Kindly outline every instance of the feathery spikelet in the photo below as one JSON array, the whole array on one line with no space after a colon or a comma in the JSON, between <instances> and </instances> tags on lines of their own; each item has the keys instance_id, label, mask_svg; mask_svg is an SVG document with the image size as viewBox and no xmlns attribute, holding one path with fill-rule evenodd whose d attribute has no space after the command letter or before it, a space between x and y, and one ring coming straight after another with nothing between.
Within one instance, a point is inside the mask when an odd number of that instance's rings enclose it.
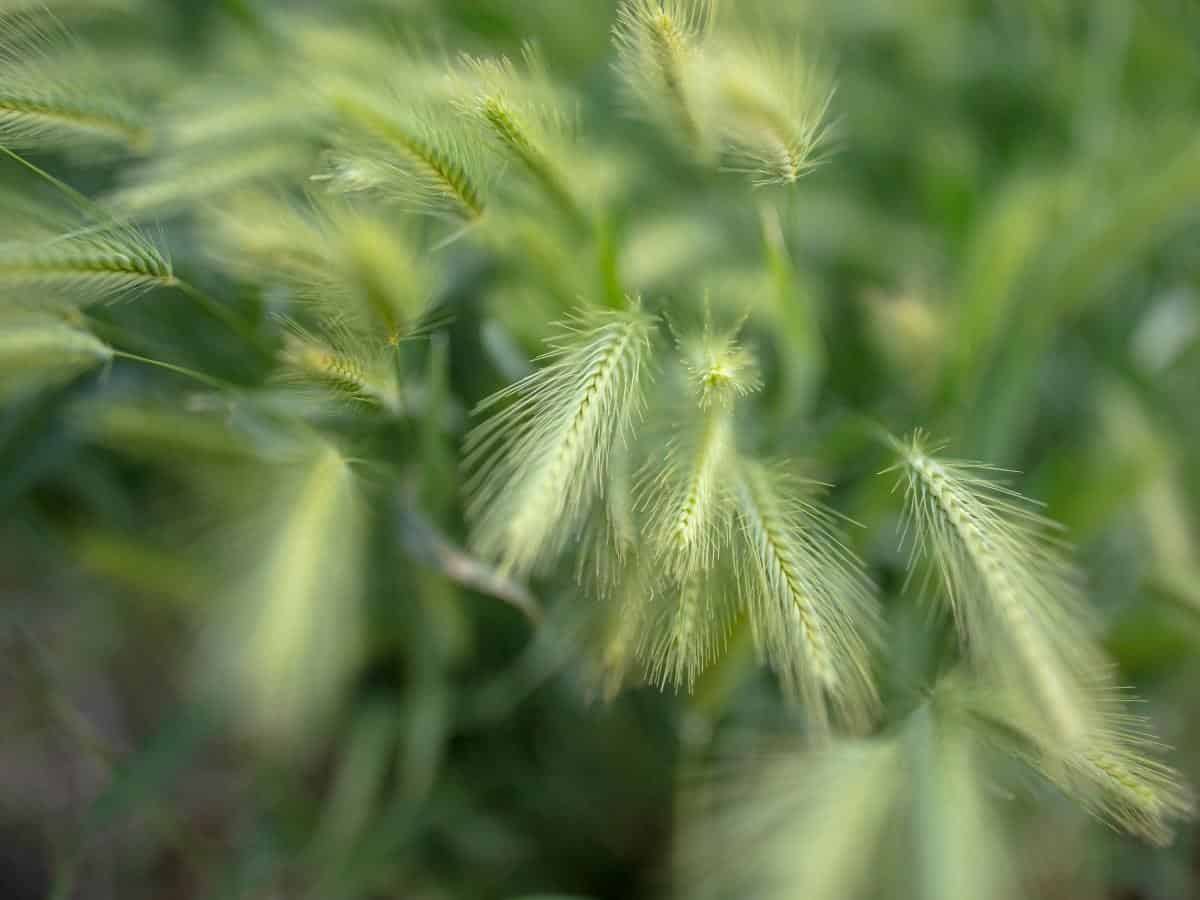
<instances>
[{"instance_id":1,"label":"feathery spikelet","mask_svg":"<svg viewBox=\"0 0 1200 900\"><path fill-rule=\"evenodd\" d=\"M649 357L654 320L635 305L624 311L585 311L566 321L549 343L546 365L482 403L477 411L497 410L492 418L476 427L467 439L466 464L470 471L468 514L474 522L473 543L482 556L499 560L503 569L523 574L551 559L575 536L592 501L602 492L614 444L625 437L641 406L641 378Z\"/></svg>"},{"instance_id":2,"label":"feathery spikelet","mask_svg":"<svg viewBox=\"0 0 1200 900\"><path fill-rule=\"evenodd\" d=\"M1155 757L1164 748L1155 738L1145 718L1126 711L1120 697L1114 694L1102 706L1102 720L1092 744L1082 755L1068 757L1061 762L1069 774L1064 787L1095 815L1118 827L1158 845L1171 843L1173 822L1195 817L1196 803L1193 794L1181 780L1179 773ZM1057 773L1051 767L1047 772L1053 779Z\"/></svg>"},{"instance_id":3,"label":"feathery spikelet","mask_svg":"<svg viewBox=\"0 0 1200 900\"><path fill-rule=\"evenodd\" d=\"M604 498L604 510L595 510L585 554L580 560L578 576L582 586L592 594L593 633L596 650L592 679L606 700L614 697L637 663L643 678L660 689L692 690L698 677L723 651L736 615L736 590L720 569L698 570L684 581L658 571L653 555L642 550L639 512L634 503L634 492L643 486L631 484L624 447L616 447Z\"/></svg>"},{"instance_id":4,"label":"feathery spikelet","mask_svg":"<svg viewBox=\"0 0 1200 900\"><path fill-rule=\"evenodd\" d=\"M658 568L665 576L685 586L713 566L721 547L728 544L733 522L733 500L729 477L730 465L736 457L732 409L727 406L717 406L705 410L699 417L681 422L667 446L662 460L651 460L638 483L639 507L646 512L648 540Z\"/></svg>"},{"instance_id":5,"label":"feathery spikelet","mask_svg":"<svg viewBox=\"0 0 1200 900\"><path fill-rule=\"evenodd\" d=\"M337 241L337 235L328 233L320 216L286 199L265 192L248 190L239 193L213 210L206 221L216 259L244 277L275 281L282 280L306 297L310 285L323 292L328 281L331 264L329 246Z\"/></svg>"},{"instance_id":6,"label":"feathery spikelet","mask_svg":"<svg viewBox=\"0 0 1200 900\"><path fill-rule=\"evenodd\" d=\"M646 632L638 650L654 683L690 690L700 672L717 657L724 645L734 615L736 592L719 571L718 559L731 551L736 505L729 472L736 466L737 454L734 427L734 407L738 398L759 388L755 359L737 340L737 328L716 333L707 313L702 330L677 339L688 402L682 419L675 424L662 460L652 459L642 468L636 488L637 510L645 514L647 550L643 564L649 566Z\"/></svg>"},{"instance_id":7,"label":"feathery spikelet","mask_svg":"<svg viewBox=\"0 0 1200 900\"><path fill-rule=\"evenodd\" d=\"M704 325L700 332L679 338L677 343L689 384L696 396L699 407L703 410L714 408L730 408L738 399L760 390L762 385L757 362L753 354L741 344L738 338L742 322L725 332L716 331L712 322L711 308L705 300Z\"/></svg>"},{"instance_id":8,"label":"feathery spikelet","mask_svg":"<svg viewBox=\"0 0 1200 900\"><path fill-rule=\"evenodd\" d=\"M378 406L392 413L398 412L401 405L401 393L394 354L388 352L388 346L383 341L371 342L338 322L325 322L319 336L290 321L289 332L285 341L282 358L285 368L284 377L292 383L315 386L352 401Z\"/></svg>"},{"instance_id":9,"label":"feathery spikelet","mask_svg":"<svg viewBox=\"0 0 1200 900\"><path fill-rule=\"evenodd\" d=\"M985 465L936 458L924 435L917 432L908 443L895 443L902 460L891 470L900 469L905 487L907 522L918 540L913 553L921 552L934 563L966 645L975 658L988 666L1013 666L1009 675L1023 682L1037 698L1058 739L1076 745L1090 732L1086 683L1102 675L1105 664L1090 635L1091 625L1073 568L1058 555L1052 534L1053 524L1032 511L1020 495L979 474L995 470Z\"/></svg>"},{"instance_id":10,"label":"feathery spikelet","mask_svg":"<svg viewBox=\"0 0 1200 900\"><path fill-rule=\"evenodd\" d=\"M45 15L47 10L60 20L67 21L87 20L99 17L111 17L124 15L145 14L144 0L0 0L0 12L9 15Z\"/></svg>"},{"instance_id":11,"label":"feathery spikelet","mask_svg":"<svg viewBox=\"0 0 1200 900\"><path fill-rule=\"evenodd\" d=\"M1103 681L1092 686L1094 727L1085 745L1071 746L1045 740L1044 717L1038 707L1014 685L981 684L953 679L955 687L940 692L989 732L990 742L1027 763L1097 817L1116 827L1161 846L1171 842L1173 822L1194 817L1196 807L1194 796L1175 770L1158 759L1165 748L1151 732L1148 720L1128 710L1128 693Z\"/></svg>"},{"instance_id":12,"label":"feathery spikelet","mask_svg":"<svg viewBox=\"0 0 1200 900\"><path fill-rule=\"evenodd\" d=\"M754 358L736 339L740 325L722 333L715 330L707 306L702 330L676 338L682 366L694 412L687 412L676 425L662 461L652 460L641 476L638 492L640 507L648 513L648 533L657 568L683 588L713 566L720 546L728 542L733 522L733 497L728 468L736 457L733 414L737 399L759 389L761 384Z\"/></svg>"},{"instance_id":13,"label":"feathery spikelet","mask_svg":"<svg viewBox=\"0 0 1200 900\"><path fill-rule=\"evenodd\" d=\"M113 350L91 334L54 317L19 313L0 316L0 400L6 401L18 394L61 384L112 360Z\"/></svg>"},{"instance_id":14,"label":"feathery spikelet","mask_svg":"<svg viewBox=\"0 0 1200 900\"><path fill-rule=\"evenodd\" d=\"M464 55L458 78L461 83L457 106L480 125L484 133L505 158L517 164L553 203L574 222L585 222L587 217L571 187L562 157L564 145L572 138L575 127L573 119L562 112L562 100L552 88L540 58L531 47L526 47L523 59L526 71L521 73L509 59L480 59Z\"/></svg>"},{"instance_id":15,"label":"feathery spikelet","mask_svg":"<svg viewBox=\"0 0 1200 900\"><path fill-rule=\"evenodd\" d=\"M120 143L136 151L146 150L151 134L142 116L115 91L104 89L101 68L95 66L92 78L64 81L65 67L56 63L56 54L71 54L76 60L83 53L53 16L43 10L40 15L32 12L0 13L0 142L15 149L45 147L60 149L72 143Z\"/></svg>"},{"instance_id":16,"label":"feathery spikelet","mask_svg":"<svg viewBox=\"0 0 1200 900\"><path fill-rule=\"evenodd\" d=\"M24 301L29 290L36 289L43 296L62 297L78 303L135 297L156 287L174 285L176 281L169 259L144 235L134 227L112 222L40 240L28 240L0 243L0 297L15 297L18 302Z\"/></svg>"},{"instance_id":17,"label":"feathery spikelet","mask_svg":"<svg viewBox=\"0 0 1200 900\"><path fill-rule=\"evenodd\" d=\"M666 127L669 132L677 135L681 143L703 158L709 154L711 141L706 97L703 88L707 67L702 64L712 25L713 7L711 0L625 0L619 9L613 35L618 57L616 66L632 105L642 114Z\"/></svg>"},{"instance_id":18,"label":"feathery spikelet","mask_svg":"<svg viewBox=\"0 0 1200 900\"><path fill-rule=\"evenodd\" d=\"M787 53L767 47L730 45L722 48L718 77L722 111L722 142L727 158L723 168L748 175L757 187L774 184L791 185L821 162L819 154L827 138L826 116L833 94L832 81L818 66L804 61L797 51Z\"/></svg>"},{"instance_id":19,"label":"feathery spikelet","mask_svg":"<svg viewBox=\"0 0 1200 900\"><path fill-rule=\"evenodd\" d=\"M768 661L781 675L788 692L802 699L815 727L826 725L826 703L834 708L839 718L858 731L868 726L878 703L871 676L870 649L878 640L879 620L870 585L858 561L836 535L834 514L807 499L814 488L782 468L745 459L738 464L736 494L738 517L747 550L739 558L740 591L748 608L756 641Z\"/></svg>"},{"instance_id":20,"label":"feathery spikelet","mask_svg":"<svg viewBox=\"0 0 1200 900\"><path fill-rule=\"evenodd\" d=\"M587 561L596 565L595 577L580 578L581 585L587 592L587 607L584 612L587 640L592 651L585 659L585 676L591 690L607 702L614 699L634 670L642 648L639 644L650 631L647 622L647 601L650 589L647 569L630 555L616 556L608 539L592 534L591 553ZM608 528L603 516L595 515L597 529L602 533Z\"/></svg>"},{"instance_id":21,"label":"feathery spikelet","mask_svg":"<svg viewBox=\"0 0 1200 900\"><path fill-rule=\"evenodd\" d=\"M1078 583L1048 532L1053 524L1031 511L1021 496L977 474L987 466L936 459L920 432L907 443L896 442L907 487L908 518L917 535L918 546L932 557L972 655L990 665L996 687L1008 693L1002 702L993 698L976 704L983 714L1026 736L1032 749L1023 755L1092 810L1119 826L1157 842L1168 840L1170 820L1191 814L1193 804L1175 772L1152 757L1155 745L1143 721L1125 711L1103 652L1091 637Z\"/></svg>"},{"instance_id":22,"label":"feathery spikelet","mask_svg":"<svg viewBox=\"0 0 1200 900\"><path fill-rule=\"evenodd\" d=\"M327 171L316 178L327 181L333 189L352 193L368 191L414 210L449 215L468 222L479 218L485 209L485 163L475 142L463 139L439 121L436 111L406 111L400 116L365 98L347 92L334 98L334 104L351 131L327 158Z\"/></svg>"},{"instance_id":23,"label":"feathery spikelet","mask_svg":"<svg viewBox=\"0 0 1200 900\"><path fill-rule=\"evenodd\" d=\"M668 575L646 579L646 595L637 599L645 611L639 623L641 633L636 650L649 682L663 691L669 686L676 690L692 691L698 677L723 653L735 616L734 594L718 569L710 568L680 579Z\"/></svg>"},{"instance_id":24,"label":"feathery spikelet","mask_svg":"<svg viewBox=\"0 0 1200 900\"><path fill-rule=\"evenodd\" d=\"M232 608L219 612L229 618L214 623L212 642L197 674L202 683L218 688L249 733L275 747L293 749L331 711L356 660L360 642L359 601L363 512L352 472L343 457L330 446L318 448L308 461L288 468L296 473L274 488L253 540L241 542L240 553L251 547L262 555L252 560L234 593Z\"/></svg>"},{"instance_id":25,"label":"feathery spikelet","mask_svg":"<svg viewBox=\"0 0 1200 900\"><path fill-rule=\"evenodd\" d=\"M585 660L584 675L592 692L609 702L615 697L630 674L638 657L639 639L646 634L645 619L650 586L647 567L641 564L638 545L640 539L639 524L634 506L633 441L621 441L613 447L602 503L592 508L576 566L576 579L587 601L582 611L586 638L593 652Z\"/></svg>"},{"instance_id":26,"label":"feathery spikelet","mask_svg":"<svg viewBox=\"0 0 1200 900\"><path fill-rule=\"evenodd\" d=\"M420 257L414 233L390 225L383 220L347 209L336 209L329 212L329 233L338 237L331 250L337 255L325 290L312 294L312 300L329 315L345 316L369 332L382 327L391 343L414 336L427 329L436 313L431 307L433 277Z\"/></svg>"},{"instance_id":27,"label":"feathery spikelet","mask_svg":"<svg viewBox=\"0 0 1200 900\"><path fill-rule=\"evenodd\" d=\"M274 277L291 288L299 299L312 305L325 318L341 320L366 335L377 335L394 341L419 333L427 322L431 279L406 232L377 217L336 203L303 208L288 200L253 191L237 195L212 215L210 222L219 256L226 264L252 278Z\"/></svg>"}]
</instances>

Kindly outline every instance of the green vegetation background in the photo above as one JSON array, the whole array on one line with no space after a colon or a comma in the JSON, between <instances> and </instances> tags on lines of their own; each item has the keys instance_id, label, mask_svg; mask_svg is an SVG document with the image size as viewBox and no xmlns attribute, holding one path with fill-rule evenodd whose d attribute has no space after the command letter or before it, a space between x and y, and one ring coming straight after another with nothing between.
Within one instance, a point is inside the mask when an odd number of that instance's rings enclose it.
<instances>
[{"instance_id":1,"label":"green vegetation background","mask_svg":"<svg viewBox=\"0 0 1200 900\"><path fill-rule=\"evenodd\" d=\"M539 44L551 72L579 91L584 138L625 165L614 240L628 286L649 295L713 298L750 311L749 334L768 350L768 400L760 427L776 448L818 460L839 509L868 526L856 539L888 607L891 703L933 667L928 624L906 591L890 482L872 477L882 458L848 421L862 413L900 432L920 425L949 440L953 452L1020 470L1020 486L1069 529L1124 681L1137 686L1176 766L1200 783L1200 12L1194 0L929 0L739 3L740 15L820 48L836 73L836 142L827 162L788 191L763 191L777 210L791 268L772 271L754 194L728 176L706 181L649 128L623 115L611 69L613 5L602 0L382 0L325 4L181 1L172 5L107 3L101 16L61 14L82 41L130 64L165 57L185 88L221 72L230 31L266 41L275 21L308 16L361 23L406 52L410 34L437 35L446 50L516 54L526 38ZM297 753L261 752L190 688L204 617L196 582L221 595L220 565L204 548L214 526L238 541L238 522L210 522L190 480L198 456L237 449L196 445L165 412L187 410L187 388L168 373L122 365L0 409L0 894L6 897L167 897L644 898L666 893L678 787L690 753L711 734L787 730L789 719L771 679L737 646L692 698L637 687L608 705L592 700L585 668L554 622L537 630L511 605L463 586L437 549L463 540L458 453L464 413L537 354L545 320L571 307L572 260L551 260L534 276L452 247L442 298L453 321L413 354L429 376L427 413L360 437L364 453L385 456L372 506L367 639L335 717ZM1147 849L1051 800L1018 829L1030 895L1049 898L1182 898L1200 895L1200 843L1186 826L1170 849ZM271 367L178 293L166 288L94 311L113 333L139 336L127 350L175 362L247 388L268 380ZM268 328L262 287L214 266L185 210L155 213L178 274ZM33 159L90 196L124 185L129 163L41 151ZM119 411L137 400L165 413L123 444L78 427L81 403ZM548 609L571 602L569 579L531 586ZM516 240L555 251L531 219ZM29 174L6 162L2 184L22 184ZM880 868L880 897L905 870Z\"/></svg>"}]
</instances>

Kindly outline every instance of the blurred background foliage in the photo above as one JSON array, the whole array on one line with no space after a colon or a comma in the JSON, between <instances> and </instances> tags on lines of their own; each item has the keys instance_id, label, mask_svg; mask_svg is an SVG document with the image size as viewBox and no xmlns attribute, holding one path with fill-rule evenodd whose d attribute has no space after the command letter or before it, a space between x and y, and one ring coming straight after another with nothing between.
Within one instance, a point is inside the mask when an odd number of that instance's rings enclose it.
<instances>
[{"instance_id":1,"label":"blurred background foliage","mask_svg":"<svg viewBox=\"0 0 1200 900\"><path fill-rule=\"evenodd\" d=\"M796 40L837 74L830 158L793 188L750 190L743 178L709 172L624 109L612 70L614 5L604 0L177 0L63 0L49 4L75 41L41 63L58 78L112 86L137 112L125 145L34 142L28 158L81 192L137 220L168 251L175 276L116 302L88 304L74 324L127 356L87 345L49 372L0 343L0 895L19 898L645 898L671 895L671 853L685 813L677 791L702 760L796 726L773 681L739 639L689 698L636 687L606 705L578 640L577 592L569 574L517 585L465 553L458 448L476 402L527 371L549 324L586 297L622 290L662 298L700 298L749 317L746 334L764 361L766 389L749 428L757 446L810 460L838 510L866 525L851 536L881 587L889 624L884 690L889 716L900 720L939 667L938 631L904 583L897 500L857 416L946 436L955 452L1019 470L1018 484L1069 529L1124 682L1136 685L1175 765L1200 784L1200 402L1200 8L1191 0L794 0L740 0L733 12L754 31ZM496 176L503 212L458 241L436 220L357 216L334 204L307 223L312 243L299 247L288 215L304 217L343 130L332 95L342 83L388 84L402 97L458 53L518 56L525 40L537 44L554 83L579 111L567 184L603 224L594 240ZM1200 845L1188 827L1164 850L1117 835L1051 795L1008 814L1024 893L1047 899L1200 897ZM370 408L329 401L303 377L307 332L278 327L298 297L378 277L389 309L412 319L396 353L366 383ZM61 193L9 158L0 162L3 241L23 239L15 204L63 205ZM897 855L864 896L905 896L906 869ZM129 353L204 374L211 383L136 362ZM36 4L0 0L2 13Z\"/></svg>"}]
</instances>

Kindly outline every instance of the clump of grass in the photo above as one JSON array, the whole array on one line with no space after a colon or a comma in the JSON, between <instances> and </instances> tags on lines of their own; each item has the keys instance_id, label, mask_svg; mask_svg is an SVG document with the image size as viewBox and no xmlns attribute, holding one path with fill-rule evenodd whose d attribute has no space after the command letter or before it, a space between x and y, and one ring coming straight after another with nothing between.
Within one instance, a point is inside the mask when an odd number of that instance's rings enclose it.
<instances>
[{"instance_id":1,"label":"clump of grass","mask_svg":"<svg viewBox=\"0 0 1200 900\"><path fill-rule=\"evenodd\" d=\"M576 655L605 699L639 682L692 695L657 752L670 759L707 760L766 710L773 722L806 723L803 746L739 768L734 784L702 784L714 803L679 815L682 895L837 898L889 895L998 900L1015 895L1004 816L993 801L1026 766L1110 824L1160 844L1195 805L1140 718L1130 713L1055 527L984 465L945 458L922 434L895 443L914 565L958 627L959 642L917 634L899 586L888 602L901 636L885 646L875 587L835 502L870 522L882 516L874 491L827 494L784 454L802 446L837 473L863 462L845 411L880 390L887 414L965 399L966 356L944 359L954 317L912 299L873 309L877 342L915 391L896 390L865 352L860 315L824 322L817 283L833 272L838 294L864 270L896 282L907 273L910 228L837 185L782 217L767 186L795 186L828 152L834 81L797 43L733 35L711 0L621 0L612 35L624 102L670 137L675 149L602 120L582 126L608 94L589 80L578 97L529 49L520 60L404 48L373 24L397 5L370 1L296 15L293 6L231 2L184 65L172 44L144 56L122 52L132 38L87 11L137 102L88 79L93 67L40 11L0 32L0 150L57 189L66 209L0 187L0 401L61 385L111 364L111 377L4 412L0 451L40 525L62 488L69 525L117 497L121 520L190 503L217 514L222 543L198 581L183 568L132 579L139 560L87 522L93 560L139 588L181 598L206 591L197 678L243 733L282 758L303 756L347 705L351 739L310 854L261 883L265 891L305 879L310 863L347 898L383 889L395 872L394 828L370 829L374 811L407 830L431 799L454 820L472 804L441 790L434 773L474 755L446 751L445 742L500 716ZM1029 254L1090 181L1042 174L991 234L957 234L1000 156L974 152L969 127L938 117L917 147L867 146L859 160L905 159L930 203L953 214L956 238L978 245L973 331L1002 336L1006 296L1066 272L1074 311L1084 304L1079 248ZM101 145L147 154L121 171L89 171L87 183L118 183L112 202L126 214L170 215L172 229L196 225L190 260L220 301L177 279L168 256L142 231L6 149L11 144L79 156ZM509 672L493 680L484 670L508 649L471 633L476 596L497 597L523 613L539 632ZM188 309L78 309L173 284L228 328L218 336L195 328ZM509 16L571 15L579 4L537 0L473 11L423 7L499 32ZM1005 350L1000 408L1011 405L1057 319L1036 316L1034 343ZM413 857L412 891L474 896ZM1188 205L1193 138L1172 167L1172 211ZM478 404L455 478L463 409L501 380L509 385ZM649 309L703 324L675 330L674 354ZM728 313L755 311L727 329L714 326L708 294ZM1134 204L1136 226L1164 194L1162 179ZM450 308L462 318L427 349L421 342ZM1140 228L1129 226L1083 240L1092 253ZM116 455L155 467L154 478L130 478ZM878 86L873 73L844 93L852 104ZM53 403L78 398L61 436ZM866 117L866 132L903 131L893 119ZM50 483L58 456L84 461ZM753 676L754 652L782 686ZM1040 203L1040 227L1028 230L1029 199ZM946 61L917 56L924 76ZM919 166L932 146L936 179ZM883 656L897 667L877 686ZM891 563L864 541L882 572ZM910 674L922 696L904 698Z\"/></svg>"}]
</instances>

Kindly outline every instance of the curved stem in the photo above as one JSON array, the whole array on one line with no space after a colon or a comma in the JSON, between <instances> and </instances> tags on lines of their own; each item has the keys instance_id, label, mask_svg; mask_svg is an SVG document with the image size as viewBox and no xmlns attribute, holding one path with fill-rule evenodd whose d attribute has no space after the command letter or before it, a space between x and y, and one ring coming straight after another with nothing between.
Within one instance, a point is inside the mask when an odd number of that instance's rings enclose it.
<instances>
[{"instance_id":1,"label":"curved stem","mask_svg":"<svg viewBox=\"0 0 1200 900\"><path fill-rule=\"evenodd\" d=\"M96 204L89 198L74 188L57 178L6 146L0 143L0 152L12 159L25 168L57 189L83 210L90 213L96 210Z\"/></svg>"},{"instance_id":2,"label":"curved stem","mask_svg":"<svg viewBox=\"0 0 1200 900\"><path fill-rule=\"evenodd\" d=\"M113 350L113 357L119 358L157 367L198 381L216 389L224 391L231 390L237 390L235 386L197 371L170 363L119 350Z\"/></svg>"}]
</instances>

